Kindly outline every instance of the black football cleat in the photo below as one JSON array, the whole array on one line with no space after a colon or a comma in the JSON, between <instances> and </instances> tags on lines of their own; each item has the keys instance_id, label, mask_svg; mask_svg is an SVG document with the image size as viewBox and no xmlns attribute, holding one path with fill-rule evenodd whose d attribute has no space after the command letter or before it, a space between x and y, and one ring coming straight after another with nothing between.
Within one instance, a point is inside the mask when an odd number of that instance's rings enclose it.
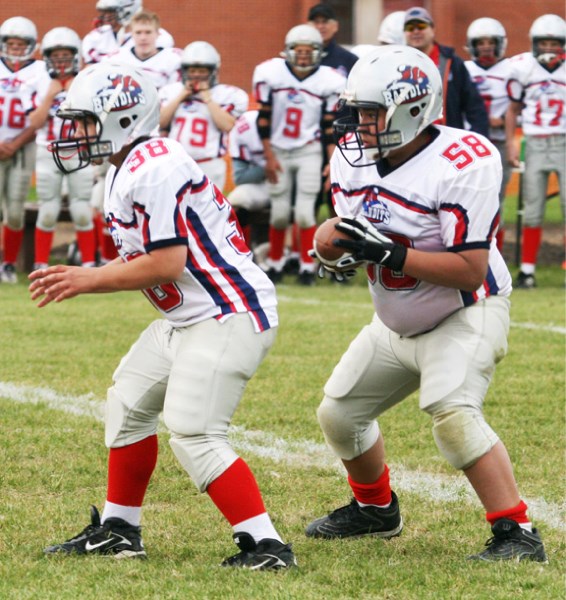
<instances>
[{"instance_id":1,"label":"black football cleat","mask_svg":"<svg viewBox=\"0 0 566 600\"><path fill-rule=\"evenodd\" d=\"M493 537L486 542L486 549L479 553L468 557L469 560L478 560L491 562L508 560L518 562L525 560L546 563L548 562L543 543L536 529L531 532L522 528L514 521L507 519L499 519L492 526Z\"/></svg>"},{"instance_id":2,"label":"black football cleat","mask_svg":"<svg viewBox=\"0 0 566 600\"><path fill-rule=\"evenodd\" d=\"M335 510L326 516L318 519L309 524L305 531L307 537L327 539L346 538L354 538L369 535L380 537L386 539L400 535L403 528L403 523L400 513L398 500L396 494L392 491L392 500L390 506L386 508L381 508L372 506L360 507L354 497L350 504Z\"/></svg>"},{"instance_id":3,"label":"black football cleat","mask_svg":"<svg viewBox=\"0 0 566 600\"><path fill-rule=\"evenodd\" d=\"M234 534L233 539L241 551L237 554L224 560L220 565L226 567L238 567L253 570L279 570L292 568L297 566L296 559L291 548L291 544L284 544L277 540L266 538L257 542L247 533L243 532Z\"/></svg>"},{"instance_id":4,"label":"black football cleat","mask_svg":"<svg viewBox=\"0 0 566 600\"><path fill-rule=\"evenodd\" d=\"M141 528L130 524L119 518L109 518L101 525L98 509L91 505L91 523L81 533L62 543L46 547L43 552L48 555L57 554L67 554L88 555L93 554L109 556L116 558L147 558L141 535Z\"/></svg>"}]
</instances>

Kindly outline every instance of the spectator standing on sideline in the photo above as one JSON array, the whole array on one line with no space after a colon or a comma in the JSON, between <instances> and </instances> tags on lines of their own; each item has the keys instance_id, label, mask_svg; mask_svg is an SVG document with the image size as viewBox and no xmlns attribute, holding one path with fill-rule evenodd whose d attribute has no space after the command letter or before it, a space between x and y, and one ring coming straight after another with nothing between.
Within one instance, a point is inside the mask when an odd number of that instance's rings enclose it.
<instances>
[{"instance_id":1,"label":"spectator standing on sideline","mask_svg":"<svg viewBox=\"0 0 566 600\"><path fill-rule=\"evenodd\" d=\"M66 27L57 27L47 32L41 41L41 51L50 79L49 86L38 93L40 103L37 109L30 114L30 121L33 127L37 129L36 140L36 189L39 207L35 230L34 270L47 267L52 247L55 228L60 214L63 193L62 189L64 174L57 168L49 147L54 140L69 133L61 130L62 122L55 115L60 106L66 97L69 87L80 69L80 38L74 30ZM95 237L90 199L93 181L93 171L90 167L67 176L70 213L74 226L83 267L95 267Z\"/></svg>"},{"instance_id":2,"label":"spectator standing on sideline","mask_svg":"<svg viewBox=\"0 0 566 600\"><path fill-rule=\"evenodd\" d=\"M166 86L160 91L161 111L159 127L182 145L190 156L197 162L212 182L222 191L226 182L227 164L224 158L227 152L228 136L238 117L247 110L249 101L248 93L236 86L219 83L218 79L221 62L220 54L213 45L205 41L195 41L184 48L181 57L182 81Z\"/></svg>"},{"instance_id":3,"label":"spectator standing on sideline","mask_svg":"<svg viewBox=\"0 0 566 600\"><path fill-rule=\"evenodd\" d=\"M552 172L557 173L560 189L560 201L563 218L566 217L566 195L565 191L566 163L566 72L564 64L566 33L566 22L558 15L548 14L535 19L530 29L531 51L512 57L510 64L512 70L508 87L510 105L506 115L506 132L509 163L516 168L519 164L519 152L515 139L517 120L521 115L525 147L525 168L522 179L524 205L520 270L515 284L517 288L529 289L536 286L535 270L542 237L542 226L546 205L548 178Z\"/></svg>"},{"instance_id":4,"label":"spectator standing on sideline","mask_svg":"<svg viewBox=\"0 0 566 600\"><path fill-rule=\"evenodd\" d=\"M383 436L375 418L420 389L419 407L431 416L433 436L441 454L454 468L463 471L483 505L494 535L482 552L469 557L481 561L528 560L547 562L543 544L527 515L527 505L520 499L508 451L482 415L484 400L497 363L506 355L511 286L511 276L492 239L498 222L501 162L497 149L480 134L434 124L442 113L442 84L438 68L425 54L411 47L382 46L362 57L350 74L343 98L358 112L359 122L336 123L338 146L331 161L332 187L338 215L344 219L335 227L349 237L335 243L353 254L336 267L366 264L375 317L352 342L327 381L317 415L328 444L344 464L353 496L352 502L311 523L305 531L308 537L331 539L373 535L384 538L400 535L403 527L398 498L391 488Z\"/></svg>"},{"instance_id":5,"label":"spectator standing on sideline","mask_svg":"<svg viewBox=\"0 0 566 600\"><path fill-rule=\"evenodd\" d=\"M2 241L3 260L0 272L0 282L10 284L17 284L16 264L23 239L24 231L25 202L27 198L35 165L36 147L34 142L35 130L29 120L29 113L37 107L37 94L49 86L50 80L44 62L33 58L37 43L37 29L32 21L24 17L17 16L5 20L0 27L0 103L2 113L7 117L0 120L0 203L3 212Z\"/></svg>"},{"instance_id":6,"label":"spectator standing on sideline","mask_svg":"<svg viewBox=\"0 0 566 600\"><path fill-rule=\"evenodd\" d=\"M229 151L232 162L233 176L235 186L228 196L229 201L235 210L248 246L252 250L252 236L249 224L249 213L269 207L270 201L270 195L265 173L265 157L262 143L257 128L258 110L249 110L240 116L230 134L229 139Z\"/></svg>"},{"instance_id":7,"label":"spectator standing on sideline","mask_svg":"<svg viewBox=\"0 0 566 600\"><path fill-rule=\"evenodd\" d=\"M473 21L468 27L466 48L472 59L465 62L466 67L484 102L489 118L489 138L498 150L502 159L503 171L502 183L499 196L500 202L500 220L499 229L496 236L498 249L502 252L504 239L503 210L506 189L511 173L511 169L507 159L505 132L505 114L509 105L509 101L507 93L507 83L510 71L509 59L504 57L507 44L506 31L500 22L491 18L481 18Z\"/></svg>"},{"instance_id":8,"label":"spectator standing on sideline","mask_svg":"<svg viewBox=\"0 0 566 600\"><path fill-rule=\"evenodd\" d=\"M323 147L330 158L333 150L332 128L337 102L345 84L345 78L337 71L329 67L321 66L322 40L320 33L310 25L298 25L289 30L285 39L285 50L281 57L271 59L260 64L254 69L253 80L254 97L260 106L257 122L259 135L262 140L266 161L266 174L270 189L271 207L269 238L269 254L266 264L269 277L276 283L282 281L285 259L284 253L286 230L291 221L293 189L295 193L294 222L299 229L300 249L300 262L298 282L303 285L313 285L315 278L315 263L309 252L312 248L316 225L315 204L317 195L321 188L321 176L328 176L328 164L323 168Z\"/></svg>"},{"instance_id":9,"label":"spectator standing on sideline","mask_svg":"<svg viewBox=\"0 0 566 600\"><path fill-rule=\"evenodd\" d=\"M96 270L60 265L31 272L30 293L41 307L86 293L141 290L164 318L151 323L118 366L107 398L106 445L110 448L107 497L101 518L93 506L90 525L68 541L45 548L46 554L112 555L119 558L146 558L140 527L143 500L158 458L157 428L161 411L170 433L170 445L179 461L201 492L206 492L230 524L240 552L224 561L223 566L256 569L281 569L297 565L290 545L284 544L265 509L256 480L246 463L235 453L228 440L228 427L246 386L275 340L278 321L274 286L245 250L236 218L229 203L175 140L151 136L159 121L159 105L156 87L139 71L127 65L99 64L88 67L77 76L58 116L71 123L74 136L53 142L54 159L63 171L71 172L107 156L110 162L105 208L121 258Z\"/></svg>"},{"instance_id":10,"label":"spectator standing on sideline","mask_svg":"<svg viewBox=\"0 0 566 600\"><path fill-rule=\"evenodd\" d=\"M472 82L463 60L456 55L453 48L440 45L435 41L435 32L433 20L428 11L420 7L415 7L406 11L404 28L406 44L426 54L436 64L440 71L444 90L443 115L438 123L458 128L464 128L464 121L468 122L472 131L488 136L489 130L489 121L487 111L476 87Z\"/></svg>"}]
</instances>

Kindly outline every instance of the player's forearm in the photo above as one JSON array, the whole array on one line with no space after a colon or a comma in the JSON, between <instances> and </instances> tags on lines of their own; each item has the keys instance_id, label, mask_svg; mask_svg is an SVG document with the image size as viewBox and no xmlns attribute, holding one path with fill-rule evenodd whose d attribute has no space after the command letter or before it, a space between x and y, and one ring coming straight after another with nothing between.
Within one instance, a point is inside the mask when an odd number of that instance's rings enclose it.
<instances>
[{"instance_id":1,"label":"player's forearm","mask_svg":"<svg viewBox=\"0 0 566 600\"><path fill-rule=\"evenodd\" d=\"M224 133L228 133L234 126L236 119L213 100L211 99L206 103L213 121L218 129Z\"/></svg>"}]
</instances>

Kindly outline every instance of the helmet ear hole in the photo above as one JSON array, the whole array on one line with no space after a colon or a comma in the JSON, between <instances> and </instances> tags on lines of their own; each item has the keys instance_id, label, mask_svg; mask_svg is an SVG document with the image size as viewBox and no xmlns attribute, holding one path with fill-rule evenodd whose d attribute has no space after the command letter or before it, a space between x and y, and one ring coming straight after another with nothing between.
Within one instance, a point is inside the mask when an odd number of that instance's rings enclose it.
<instances>
[{"instance_id":1,"label":"helmet ear hole","mask_svg":"<svg viewBox=\"0 0 566 600\"><path fill-rule=\"evenodd\" d=\"M421 112L421 108L417 106L412 106L414 107L411 107L410 111L409 111L412 117L417 117Z\"/></svg>"},{"instance_id":2,"label":"helmet ear hole","mask_svg":"<svg viewBox=\"0 0 566 600\"><path fill-rule=\"evenodd\" d=\"M125 129L129 127L132 122L132 120L130 117L124 116L126 117L122 117L119 121L119 124L122 129Z\"/></svg>"}]
</instances>

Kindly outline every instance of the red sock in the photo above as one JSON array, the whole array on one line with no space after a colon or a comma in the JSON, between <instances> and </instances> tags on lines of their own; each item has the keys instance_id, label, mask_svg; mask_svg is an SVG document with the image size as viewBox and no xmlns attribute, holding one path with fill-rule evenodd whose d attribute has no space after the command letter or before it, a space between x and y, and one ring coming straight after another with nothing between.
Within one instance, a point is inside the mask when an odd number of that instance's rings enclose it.
<instances>
[{"instance_id":1,"label":"red sock","mask_svg":"<svg viewBox=\"0 0 566 600\"><path fill-rule=\"evenodd\" d=\"M522 248L522 263L532 264L535 265L537 261L538 252L540 247L542 235L542 227L524 227L522 233L523 237Z\"/></svg>"},{"instance_id":2,"label":"red sock","mask_svg":"<svg viewBox=\"0 0 566 600\"><path fill-rule=\"evenodd\" d=\"M295 253L299 253L300 251L301 244L300 243L300 230L297 224L295 222L292 226L292 242L291 251Z\"/></svg>"},{"instance_id":3,"label":"red sock","mask_svg":"<svg viewBox=\"0 0 566 600\"><path fill-rule=\"evenodd\" d=\"M12 264L16 263L23 238L24 230L14 230L5 225L3 227L3 262Z\"/></svg>"},{"instance_id":4,"label":"red sock","mask_svg":"<svg viewBox=\"0 0 566 600\"><path fill-rule=\"evenodd\" d=\"M314 236L316 229L316 225L308 228L301 228L299 232L300 236L300 259L302 263L313 263L314 259L310 257L308 253L313 247L313 242Z\"/></svg>"},{"instance_id":5,"label":"red sock","mask_svg":"<svg viewBox=\"0 0 566 600\"><path fill-rule=\"evenodd\" d=\"M526 513L528 507L522 499L518 505L510 509L490 513L486 513L486 520L492 525L498 520L504 518L509 519L518 523L531 523Z\"/></svg>"},{"instance_id":6,"label":"red sock","mask_svg":"<svg viewBox=\"0 0 566 600\"><path fill-rule=\"evenodd\" d=\"M81 253L81 257L82 263L95 263L95 253L96 249L95 244L95 234L94 229L87 231L77 231L76 233L78 246Z\"/></svg>"},{"instance_id":7,"label":"red sock","mask_svg":"<svg viewBox=\"0 0 566 600\"><path fill-rule=\"evenodd\" d=\"M54 231L45 231L36 226L34 238L35 242L35 252L34 263L48 263L54 235Z\"/></svg>"},{"instance_id":8,"label":"red sock","mask_svg":"<svg viewBox=\"0 0 566 600\"><path fill-rule=\"evenodd\" d=\"M246 520L266 512L260 491L255 478L245 461L239 457L233 464L208 486L206 491L214 503L231 525L233 526Z\"/></svg>"},{"instance_id":9,"label":"red sock","mask_svg":"<svg viewBox=\"0 0 566 600\"><path fill-rule=\"evenodd\" d=\"M348 475L348 482L353 492L355 499L364 504L371 504L379 506L385 506L389 504L392 499L389 474L389 468L385 464L384 470L377 480L373 483L369 484L363 484L353 481Z\"/></svg>"},{"instance_id":10,"label":"red sock","mask_svg":"<svg viewBox=\"0 0 566 600\"><path fill-rule=\"evenodd\" d=\"M501 253L503 251L504 239L505 234L504 229L500 228L497 233L496 236L496 241L497 247Z\"/></svg>"},{"instance_id":11,"label":"red sock","mask_svg":"<svg viewBox=\"0 0 566 600\"><path fill-rule=\"evenodd\" d=\"M283 256L284 250L285 239L286 229L276 229L270 225L269 230L269 258L275 261L281 260Z\"/></svg>"},{"instance_id":12,"label":"red sock","mask_svg":"<svg viewBox=\"0 0 566 600\"><path fill-rule=\"evenodd\" d=\"M138 442L119 448L111 448L109 454L107 500L112 503L124 506L141 506L152 474L157 461L158 449L157 435L152 435Z\"/></svg>"}]
</instances>

